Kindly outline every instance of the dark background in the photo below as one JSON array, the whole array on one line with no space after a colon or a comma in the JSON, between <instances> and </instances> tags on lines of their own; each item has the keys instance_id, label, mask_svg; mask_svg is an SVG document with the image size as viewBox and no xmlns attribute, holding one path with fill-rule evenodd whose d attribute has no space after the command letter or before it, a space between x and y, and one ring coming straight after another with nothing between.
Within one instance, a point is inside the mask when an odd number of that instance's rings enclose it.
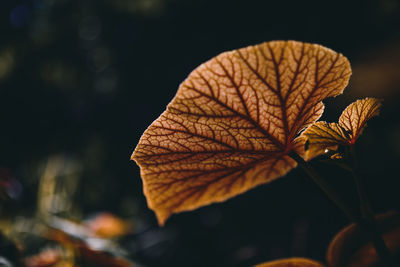
<instances>
[{"instance_id":1,"label":"dark background","mask_svg":"<svg viewBox=\"0 0 400 267\"><path fill-rule=\"evenodd\" d=\"M323 260L326 248L333 234L349 222L340 212L298 168L285 177L222 203L173 216L162 229L158 227L153 212L147 208L138 167L129 159L143 131L165 108L174 95L179 84L198 65L224 51L272 40L289 39L322 44L344 54L352 63L353 75L344 95L326 101L326 111L321 119L336 121L342 110L355 99L367 96L385 98L381 116L372 120L358 143L361 171L367 182L367 189L376 212L399 209L400 107L400 2L393 0L367 1L310 1L126 0L49 0L15 1L8 0L0 2L0 164L2 179L14 179L18 185L13 197L2 197L0 204L1 222L33 217L38 209L39 185L45 171L60 159L74 174L74 185L68 187L69 207L55 214L78 221L97 212L109 211L134 222L134 234L125 237L120 243L130 252L130 258L143 266L245 266L281 257L300 256ZM351 201L355 201L356 195L350 176L340 170L315 162L316 167ZM68 172L55 175L68 180Z\"/></svg>"}]
</instances>

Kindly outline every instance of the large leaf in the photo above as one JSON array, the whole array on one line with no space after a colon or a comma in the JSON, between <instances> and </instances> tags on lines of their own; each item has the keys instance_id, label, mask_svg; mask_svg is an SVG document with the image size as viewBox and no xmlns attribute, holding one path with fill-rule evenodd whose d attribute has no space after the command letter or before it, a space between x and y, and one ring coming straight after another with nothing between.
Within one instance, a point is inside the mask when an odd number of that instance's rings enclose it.
<instances>
[{"instance_id":1,"label":"large leaf","mask_svg":"<svg viewBox=\"0 0 400 267\"><path fill-rule=\"evenodd\" d=\"M345 109L339 119L339 123L328 123L323 121L319 121L310 126L307 130L302 133L302 137L306 138L308 143L308 148L306 152L306 158L309 159L324 153L325 149L330 148L334 148L340 145L353 145L366 126L367 121L373 117L378 115L381 105L381 100L373 98L366 98L364 99L355 101Z\"/></svg>"},{"instance_id":2,"label":"large leaf","mask_svg":"<svg viewBox=\"0 0 400 267\"><path fill-rule=\"evenodd\" d=\"M155 211L161 226L172 213L190 210L215 202L220 202L244 192L260 184L266 183L284 175L298 164L287 155L298 147L299 153L303 145L303 139L295 139L300 131L320 117L324 107L321 101L327 97L340 95L348 82L351 72L349 61L342 55L319 45L290 41L274 41L223 53L196 68L180 86L176 95L165 111L144 133L132 156L141 168L141 174L149 207Z\"/></svg>"},{"instance_id":3,"label":"large leaf","mask_svg":"<svg viewBox=\"0 0 400 267\"><path fill-rule=\"evenodd\" d=\"M316 261L304 258L290 258L288 259L284 259L267 262L260 264L259 264L254 267L322 267L326 266Z\"/></svg>"}]
</instances>

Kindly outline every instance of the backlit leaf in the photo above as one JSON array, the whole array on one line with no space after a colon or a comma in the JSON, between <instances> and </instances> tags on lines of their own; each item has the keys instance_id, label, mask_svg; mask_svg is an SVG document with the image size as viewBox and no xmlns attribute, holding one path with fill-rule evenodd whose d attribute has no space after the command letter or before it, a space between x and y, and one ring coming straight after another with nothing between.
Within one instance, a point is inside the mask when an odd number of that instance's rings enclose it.
<instances>
[{"instance_id":1,"label":"backlit leaf","mask_svg":"<svg viewBox=\"0 0 400 267\"><path fill-rule=\"evenodd\" d=\"M346 130L350 133L350 144L354 144L356 140L362 132L365 127L368 120L375 116L379 115L380 108L382 104L381 100L374 98L367 98L355 101L346 108L343 112L339 119L339 124Z\"/></svg>"},{"instance_id":2,"label":"backlit leaf","mask_svg":"<svg viewBox=\"0 0 400 267\"><path fill-rule=\"evenodd\" d=\"M326 149L334 149L339 145L353 145L362 132L366 125L366 122L373 117L379 115L379 110L381 106L381 102L379 99L371 98L367 98L355 101L345 109L339 119L339 123L328 123L323 121L319 121L313 124L302 133L302 137L306 139L308 144L308 148L306 152L306 158L309 159L324 153Z\"/></svg>"},{"instance_id":3,"label":"backlit leaf","mask_svg":"<svg viewBox=\"0 0 400 267\"><path fill-rule=\"evenodd\" d=\"M304 258L291 258L289 259L284 259L272 261L256 265L255 267L322 267L326 266L316 261Z\"/></svg>"},{"instance_id":4,"label":"backlit leaf","mask_svg":"<svg viewBox=\"0 0 400 267\"><path fill-rule=\"evenodd\" d=\"M150 208L154 210L161 226L171 214L195 209L202 206L216 202L220 202L244 192L260 184L264 184L284 175L298 164L287 154L296 149L300 154L305 140L296 138L302 129L315 121L321 116L324 106L321 101L328 97L341 94L348 82L351 72L348 60L342 55L319 45L290 41L274 41L223 53L196 68L180 86L176 95L165 111L144 133L132 156L141 169L145 194Z\"/></svg>"},{"instance_id":5,"label":"backlit leaf","mask_svg":"<svg viewBox=\"0 0 400 267\"><path fill-rule=\"evenodd\" d=\"M327 251L327 261L330 267L341 267L345 266L354 267L370 267L377 266L378 260L378 256L372 244L368 239L368 236L363 232L360 229L356 224L351 224L340 231L332 240ZM400 214L393 212L389 212L387 213L376 216L377 225L387 246L394 256L399 258L400 246Z\"/></svg>"}]
</instances>

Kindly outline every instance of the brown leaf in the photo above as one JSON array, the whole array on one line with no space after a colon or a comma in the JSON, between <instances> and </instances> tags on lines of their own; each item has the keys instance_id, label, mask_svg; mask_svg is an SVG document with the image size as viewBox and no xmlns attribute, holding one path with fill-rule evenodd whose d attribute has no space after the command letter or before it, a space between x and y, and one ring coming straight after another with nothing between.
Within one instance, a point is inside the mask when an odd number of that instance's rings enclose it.
<instances>
[{"instance_id":1,"label":"brown leaf","mask_svg":"<svg viewBox=\"0 0 400 267\"><path fill-rule=\"evenodd\" d=\"M59 262L60 262L62 258L61 256L61 252L60 250L52 249L46 249L35 255L27 258L23 261L25 267L48 267L53 266Z\"/></svg>"},{"instance_id":2,"label":"brown leaf","mask_svg":"<svg viewBox=\"0 0 400 267\"><path fill-rule=\"evenodd\" d=\"M119 256L115 256L108 252L106 252L90 246L85 242L72 236L61 230L53 228L55 229L49 229L46 234L46 238L57 242L64 246L74 250L77 256L88 262L92 263L96 266L117 267L133 267L133 264L127 260Z\"/></svg>"},{"instance_id":3,"label":"brown leaf","mask_svg":"<svg viewBox=\"0 0 400 267\"><path fill-rule=\"evenodd\" d=\"M244 192L260 184L264 184L284 175L298 164L287 155L296 148L300 154L304 144L302 139L296 138L300 131L315 121L321 116L324 106L321 101L328 97L341 94L348 81L351 74L350 64L344 56L319 45L290 41L274 41L223 53L196 68L180 86L176 95L165 111L143 134L132 156L141 169L145 194L150 208L155 211L161 226L172 213L192 210L211 203L220 202Z\"/></svg>"},{"instance_id":4,"label":"brown leaf","mask_svg":"<svg viewBox=\"0 0 400 267\"><path fill-rule=\"evenodd\" d=\"M306 152L306 159L310 159L315 157L324 153L326 149L335 149L339 145L353 145L362 132L366 125L366 122L373 117L379 115L379 110L381 106L381 100L374 98L367 98L355 101L344 110L339 119L339 123L329 123L322 121L317 122L313 124L302 133L302 137L306 139L308 143L308 148Z\"/></svg>"},{"instance_id":5,"label":"brown leaf","mask_svg":"<svg viewBox=\"0 0 400 267\"><path fill-rule=\"evenodd\" d=\"M289 259L284 259L272 261L256 265L255 267L324 267L324 265L316 261L304 258L291 258Z\"/></svg>"},{"instance_id":6,"label":"brown leaf","mask_svg":"<svg viewBox=\"0 0 400 267\"><path fill-rule=\"evenodd\" d=\"M343 229L338 233L336 235L331 242L327 251L327 261L330 267L374 267L378 262L378 257L372 244L356 224L351 224ZM397 253L397 257L399 256L400 248L400 214L393 212L388 212L388 213L377 215L376 219L378 227L387 246L392 253Z\"/></svg>"},{"instance_id":7,"label":"brown leaf","mask_svg":"<svg viewBox=\"0 0 400 267\"><path fill-rule=\"evenodd\" d=\"M86 225L95 236L106 238L110 238L122 236L130 232L131 230L131 225L126 222L120 218L113 214L104 212L98 215L94 218L86 223Z\"/></svg>"},{"instance_id":8,"label":"brown leaf","mask_svg":"<svg viewBox=\"0 0 400 267\"><path fill-rule=\"evenodd\" d=\"M350 133L350 138L349 143L354 144L356 140L362 132L366 125L366 122L373 117L379 115L380 108L382 104L381 100L374 98L367 98L360 100L358 100L349 105L343 112L339 119L339 124Z\"/></svg>"},{"instance_id":9,"label":"brown leaf","mask_svg":"<svg viewBox=\"0 0 400 267\"><path fill-rule=\"evenodd\" d=\"M346 133L344 129L340 125L336 123L328 123L324 121L318 121L308 128L302 135L306 137L308 145L306 152L306 159L310 159L318 155L324 154L326 149L331 150L336 150L338 145L347 145Z\"/></svg>"}]
</instances>

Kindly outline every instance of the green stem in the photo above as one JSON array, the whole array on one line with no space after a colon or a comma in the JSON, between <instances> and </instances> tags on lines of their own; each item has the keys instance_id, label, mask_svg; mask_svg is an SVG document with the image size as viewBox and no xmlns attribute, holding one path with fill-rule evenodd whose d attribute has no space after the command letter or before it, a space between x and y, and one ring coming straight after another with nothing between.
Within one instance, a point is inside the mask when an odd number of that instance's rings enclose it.
<instances>
[{"instance_id":1,"label":"green stem","mask_svg":"<svg viewBox=\"0 0 400 267\"><path fill-rule=\"evenodd\" d=\"M360 209L363 219L364 228L366 228L366 232L370 235L370 237L373 242L376 251L379 256L382 260L385 265L390 266L395 266L393 259L390 252L385 243L378 229L374 214L370 206L366 192L363 179L357 175L358 166L357 164L355 150L354 145L350 149L350 153L353 163L353 167L351 171L356 187L359 199Z\"/></svg>"},{"instance_id":2,"label":"green stem","mask_svg":"<svg viewBox=\"0 0 400 267\"><path fill-rule=\"evenodd\" d=\"M358 168L358 164L356 159L355 148L354 146L351 146L349 150L350 157L353 165L350 171L352 174L355 183L360 204L360 209L362 216L366 219L370 218L374 221L374 215L371 209L365 189L364 183L363 179L359 178L357 174Z\"/></svg>"},{"instance_id":3,"label":"green stem","mask_svg":"<svg viewBox=\"0 0 400 267\"><path fill-rule=\"evenodd\" d=\"M355 176L357 189L360 199L361 210L363 210L363 218L356 216L354 212L345 204L339 196L321 176L317 173L315 169L300 156L297 153L293 152L288 155L295 160L299 165L308 175L321 189L351 221L357 223L361 230L367 234L371 239L379 257L384 265L390 267L395 267L392 257L377 228L375 219L369 205L362 181ZM356 174L353 168L352 173ZM354 151L352 151L352 155L354 156Z\"/></svg>"},{"instance_id":4,"label":"green stem","mask_svg":"<svg viewBox=\"0 0 400 267\"><path fill-rule=\"evenodd\" d=\"M299 165L307 174L320 188L336 205L350 220L354 222L358 222L359 220L354 214L354 213L342 200L339 196L321 176L317 173L315 169L300 156L297 153L293 152L289 156L295 160Z\"/></svg>"}]
</instances>

